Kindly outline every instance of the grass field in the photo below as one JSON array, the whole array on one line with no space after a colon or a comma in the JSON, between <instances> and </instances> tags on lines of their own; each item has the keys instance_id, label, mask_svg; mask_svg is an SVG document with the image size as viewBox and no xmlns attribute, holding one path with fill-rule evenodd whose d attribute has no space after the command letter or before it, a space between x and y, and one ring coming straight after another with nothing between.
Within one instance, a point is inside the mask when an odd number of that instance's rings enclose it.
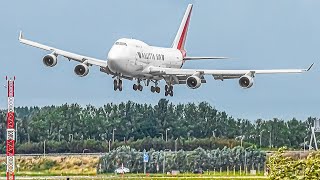
<instances>
[{"instance_id":1,"label":"grass field","mask_svg":"<svg viewBox=\"0 0 320 180\"><path fill-rule=\"evenodd\" d=\"M123 174L113 174L113 173L97 175L89 174L84 174L62 173L60 174L56 172L54 173L46 171L37 172L31 171L16 172L16 175L20 179L67 179L68 177L71 179L130 179L134 180L143 179L157 180L171 179L171 180L176 179L239 179L243 180L248 179L267 179L269 178L260 174L252 176L253 175L241 175L237 172L236 174L224 172L221 173L213 172L202 174L182 173L177 175L157 174L152 174L132 173L121 175ZM3 177L5 176L5 172L1 172L1 176Z\"/></svg>"}]
</instances>

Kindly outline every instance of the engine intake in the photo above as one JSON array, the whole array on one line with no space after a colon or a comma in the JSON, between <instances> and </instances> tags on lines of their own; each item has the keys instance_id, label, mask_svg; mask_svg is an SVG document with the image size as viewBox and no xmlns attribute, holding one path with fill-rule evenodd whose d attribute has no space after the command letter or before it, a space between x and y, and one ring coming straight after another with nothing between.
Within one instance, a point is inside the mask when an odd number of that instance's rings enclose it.
<instances>
[{"instance_id":1,"label":"engine intake","mask_svg":"<svg viewBox=\"0 0 320 180\"><path fill-rule=\"evenodd\" d=\"M75 74L81 77L85 76L89 73L89 69L87 65L85 64L80 64L76 66L74 70Z\"/></svg>"},{"instance_id":2,"label":"engine intake","mask_svg":"<svg viewBox=\"0 0 320 180\"><path fill-rule=\"evenodd\" d=\"M239 85L243 88L248 88L252 87L254 82L253 77L246 75L242 76L241 76L239 80Z\"/></svg>"},{"instance_id":3,"label":"engine intake","mask_svg":"<svg viewBox=\"0 0 320 180\"><path fill-rule=\"evenodd\" d=\"M200 87L201 85L201 79L197 76L192 75L194 76L189 76L186 81L187 86L192 89L195 89Z\"/></svg>"},{"instance_id":4,"label":"engine intake","mask_svg":"<svg viewBox=\"0 0 320 180\"><path fill-rule=\"evenodd\" d=\"M52 67L56 65L57 63L57 56L56 56L53 54L49 54L45 56L44 55L43 61L44 65L49 66L47 67Z\"/></svg>"}]
</instances>

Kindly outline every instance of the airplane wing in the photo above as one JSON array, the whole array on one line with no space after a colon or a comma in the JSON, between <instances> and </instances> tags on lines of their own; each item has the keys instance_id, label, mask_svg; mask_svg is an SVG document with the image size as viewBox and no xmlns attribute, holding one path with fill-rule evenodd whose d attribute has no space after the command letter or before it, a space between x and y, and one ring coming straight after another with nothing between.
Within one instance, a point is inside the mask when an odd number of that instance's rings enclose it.
<instances>
[{"instance_id":1,"label":"airplane wing","mask_svg":"<svg viewBox=\"0 0 320 180\"><path fill-rule=\"evenodd\" d=\"M20 43L21 43L38 48L48 51L51 51L55 56L59 55L63 56L68 59L87 64L88 65L94 65L102 67L107 67L107 62L103 60L101 60L94 58L81 55L69 52L52 47L41 44L24 38L22 33L20 30L19 39Z\"/></svg>"},{"instance_id":2,"label":"airplane wing","mask_svg":"<svg viewBox=\"0 0 320 180\"><path fill-rule=\"evenodd\" d=\"M215 59L213 60L220 59L228 59L228 57L184 57L183 60L204 60Z\"/></svg>"},{"instance_id":3,"label":"airplane wing","mask_svg":"<svg viewBox=\"0 0 320 180\"><path fill-rule=\"evenodd\" d=\"M310 70L313 65L312 63L307 69L284 69L264 70L215 70L195 69L186 69L170 68L154 67L152 66L147 68L143 70L143 72L152 74L161 75L185 76L198 75L202 76L205 75L211 75L217 80L232 79L239 78L244 75L249 74L254 77L255 74L271 74L292 73L302 73Z\"/></svg>"}]
</instances>

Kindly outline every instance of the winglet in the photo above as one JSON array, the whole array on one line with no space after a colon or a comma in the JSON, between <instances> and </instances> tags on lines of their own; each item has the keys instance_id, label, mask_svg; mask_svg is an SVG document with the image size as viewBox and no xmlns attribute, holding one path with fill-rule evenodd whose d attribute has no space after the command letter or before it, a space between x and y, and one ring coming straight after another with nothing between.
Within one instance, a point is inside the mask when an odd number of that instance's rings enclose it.
<instances>
[{"instance_id":1,"label":"winglet","mask_svg":"<svg viewBox=\"0 0 320 180\"><path fill-rule=\"evenodd\" d=\"M22 38L23 40L23 36L22 31L20 31L19 36L19 40L20 42Z\"/></svg>"},{"instance_id":2,"label":"winglet","mask_svg":"<svg viewBox=\"0 0 320 180\"><path fill-rule=\"evenodd\" d=\"M312 63L306 71L311 71L309 70L313 67L314 63Z\"/></svg>"}]
</instances>

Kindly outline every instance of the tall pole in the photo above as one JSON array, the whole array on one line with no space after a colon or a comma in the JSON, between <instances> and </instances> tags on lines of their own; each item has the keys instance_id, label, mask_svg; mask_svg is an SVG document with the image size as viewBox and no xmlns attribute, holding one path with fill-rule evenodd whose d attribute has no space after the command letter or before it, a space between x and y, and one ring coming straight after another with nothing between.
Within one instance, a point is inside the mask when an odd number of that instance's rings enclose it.
<instances>
[{"instance_id":1,"label":"tall pole","mask_svg":"<svg viewBox=\"0 0 320 180\"><path fill-rule=\"evenodd\" d=\"M61 137L60 139L61 133L59 132L63 129L59 129L58 135L58 139L60 143Z\"/></svg>"},{"instance_id":2,"label":"tall pole","mask_svg":"<svg viewBox=\"0 0 320 180\"><path fill-rule=\"evenodd\" d=\"M163 166L163 174L165 174L165 151L164 149L164 153Z\"/></svg>"},{"instance_id":3,"label":"tall pole","mask_svg":"<svg viewBox=\"0 0 320 180\"><path fill-rule=\"evenodd\" d=\"M272 148L271 135L271 130L268 132L270 133L269 136L269 142L270 150Z\"/></svg>"},{"instance_id":4,"label":"tall pole","mask_svg":"<svg viewBox=\"0 0 320 180\"><path fill-rule=\"evenodd\" d=\"M114 132L116 129L114 127L112 135L112 143L114 143Z\"/></svg>"},{"instance_id":5,"label":"tall pole","mask_svg":"<svg viewBox=\"0 0 320 180\"><path fill-rule=\"evenodd\" d=\"M166 136L166 143L167 141L167 135L168 133L167 132L171 129L167 128L165 132Z\"/></svg>"},{"instance_id":6,"label":"tall pole","mask_svg":"<svg viewBox=\"0 0 320 180\"><path fill-rule=\"evenodd\" d=\"M7 122L7 133L6 148L7 164L6 162L7 167L6 174L7 180L14 180L15 178L14 172L15 170L15 131L14 108L14 84L15 76L13 80L6 77L7 82L8 98L8 103Z\"/></svg>"},{"instance_id":7,"label":"tall pole","mask_svg":"<svg viewBox=\"0 0 320 180\"><path fill-rule=\"evenodd\" d=\"M260 136L259 134L260 142L260 149L262 145L262 132L264 132L264 129L260 131Z\"/></svg>"},{"instance_id":8,"label":"tall pole","mask_svg":"<svg viewBox=\"0 0 320 180\"><path fill-rule=\"evenodd\" d=\"M47 140L44 140L43 151L43 155L45 158L45 147L46 143L45 145L46 141Z\"/></svg>"},{"instance_id":9,"label":"tall pole","mask_svg":"<svg viewBox=\"0 0 320 180\"><path fill-rule=\"evenodd\" d=\"M304 140L304 153L306 148L305 147L306 142L305 141L305 139L308 137L305 137Z\"/></svg>"}]
</instances>

